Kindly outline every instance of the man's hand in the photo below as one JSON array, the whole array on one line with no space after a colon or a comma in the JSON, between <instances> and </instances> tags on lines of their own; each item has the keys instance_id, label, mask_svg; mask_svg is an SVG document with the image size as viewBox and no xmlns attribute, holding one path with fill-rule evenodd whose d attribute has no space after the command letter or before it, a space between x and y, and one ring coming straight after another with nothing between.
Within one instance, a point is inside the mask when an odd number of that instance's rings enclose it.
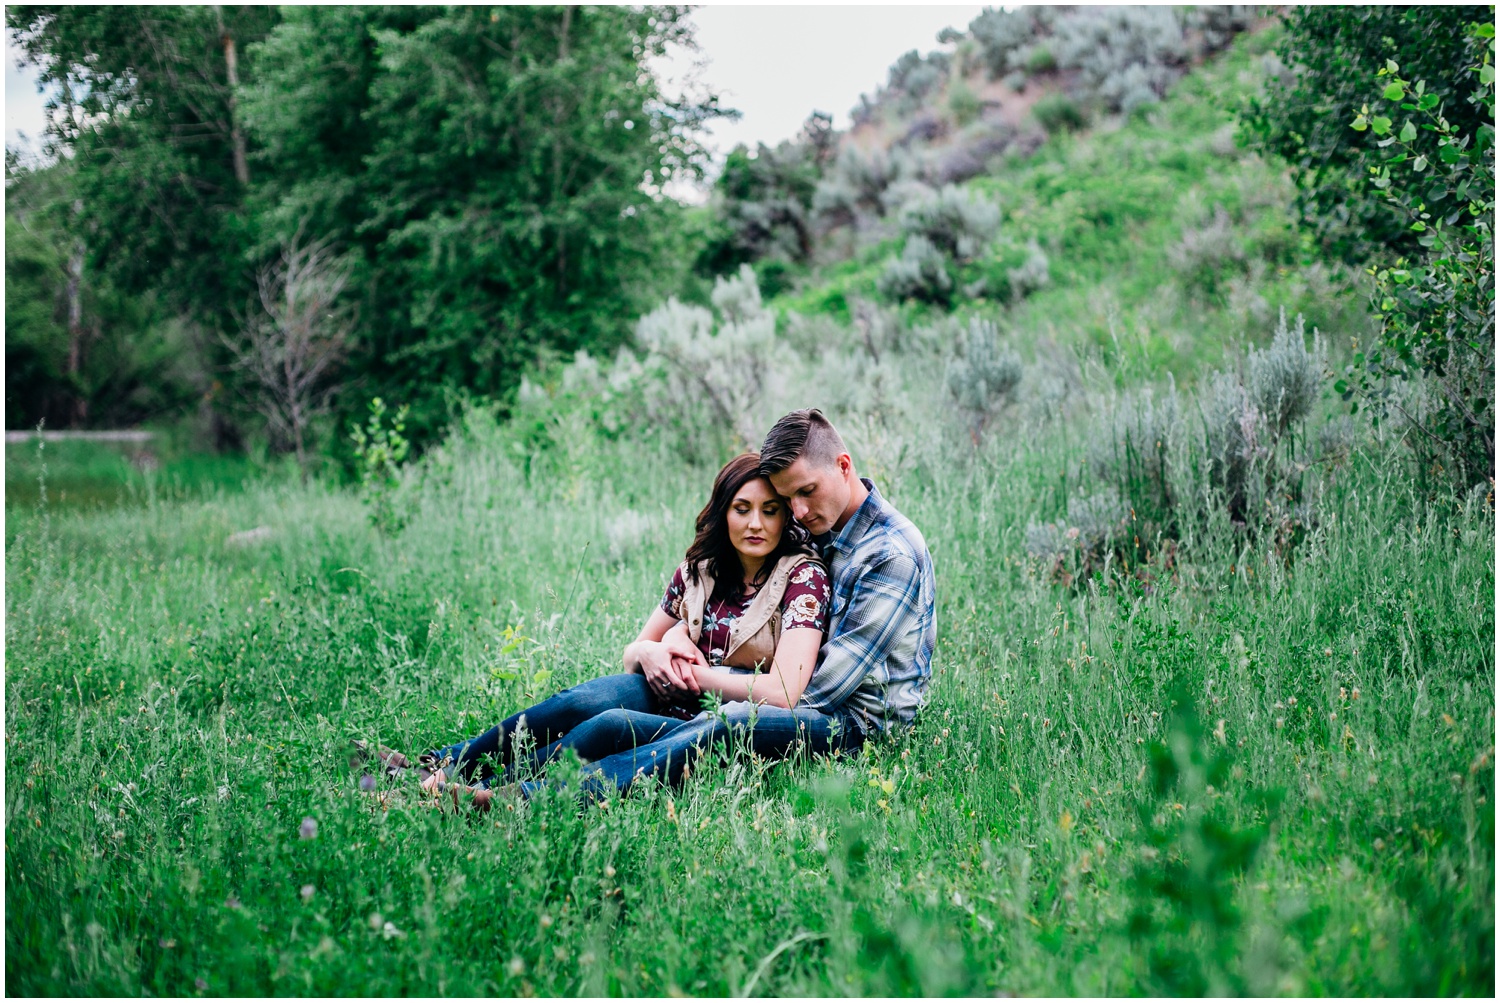
<instances>
[{"instance_id":1,"label":"man's hand","mask_svg":"<svg viewBox=\"0 0 1500 1003\"><path fill-rule=\"evenodd\" d=\"M701 691L692 671L692 665L706 662L701 653L686 637L685 632L674 639L675 630L660 642L642 642L638 651L639 665L653 694L664 700L683 695L696 695Z\"/></svg>"}]
</instances>

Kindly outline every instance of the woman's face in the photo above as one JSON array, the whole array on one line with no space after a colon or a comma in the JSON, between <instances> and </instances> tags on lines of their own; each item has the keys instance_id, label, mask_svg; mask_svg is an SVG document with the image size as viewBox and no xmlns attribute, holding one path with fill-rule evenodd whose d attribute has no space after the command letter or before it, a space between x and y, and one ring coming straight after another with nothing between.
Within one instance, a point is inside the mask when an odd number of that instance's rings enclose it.
<instances>
[{"instance_id":1,"label":"woman's face","mask_svg":"<svg viewBox=\"0 0 1500 1003\"><path fill-rule=\"evenodd\" d=\"M758 477L749 480L737 491L728 509L727 523L730 540L735 549L744 556L763 559L772 553L779 544L787 517L784 502L775 492L766 478Z\"/></svg>"}]
</instances>

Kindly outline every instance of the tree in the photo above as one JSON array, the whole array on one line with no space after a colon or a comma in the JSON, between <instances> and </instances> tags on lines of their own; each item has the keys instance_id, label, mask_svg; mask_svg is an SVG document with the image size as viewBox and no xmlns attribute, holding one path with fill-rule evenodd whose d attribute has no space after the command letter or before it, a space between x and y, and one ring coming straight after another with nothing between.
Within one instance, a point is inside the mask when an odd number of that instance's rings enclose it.
<instances>
[{"instance_id":1,"label":"tree","mask_svg":"<svg viewBox=\"0 0 1500 1003\"><path fill-rule=\"evenodd\" d=\"M232 77L240 71L237 48L264 36L280 17L275 7L148 7L43 5L7 7L6 19L28 61L38 67L40 82L56 89L50 102L46 152L75 161L71 193L78 207L68 226L84 247L89 269L107 277L123 293L155 293L170 308L214 329L225 327L249 284L242 264L250 223L245 213L244 137L238 131Z\"/></svg>"},{"instance_id":2,"label":"tree","mask_svg":"<svg viewBox=\"0 0 1500 1003\"><path fill-rule=\"evenodd\" d=\"M353 317L341 298L350 276L348 263L334 255L325 239L305 243L300 230L284 245L277 260L257 273L258 311L247 321L241 341L225 339L236 367L249 377L254 409L265 419L274 438L291 447L304 474L307 469L306 439L310 424L326 412L338 385L332 377L349 346Z\"/></svg>"},{"instance_id":3,"label":"tree","mask_svg":"<svg viewBox=\"0 0 1500 1003\"><path fill-rule=\"evenodd\" d=\"M1252 146L1290 162L1298 188L1298 212L1325 252L1357 264L1389 249L1405 255L1419 246L1404 220L1391 212L1367 181L1370 166L1379 167L1378 151L1347 142L1347 126L1367 99L1368 82L1389 58L1412 80L1426 80L1428 91L1442 101L1458 131L1471 136L1481 123L1481 112L1461 98L1466 26L1473 18L1474 8L1457 6L1299 6L1287 14L1285 32L1277 51L1288 71L1268 84L1264 95L1248 101L1242 115ZM1430 157L1436 153L1435 138L1423 132L1416 146Z\"/></svg>"},{"instance_id":4,"label":"tree","mask_svg":"<svg viewBox=\"0 0 1500 1003\"><path fill-rule=\"evenodd\" d=\"M691 43L690 25L679 8L310 8L288 9L285 21L251 52L262 72L244 94L243 112L261 152L252 155L258 209L270 232L288 233L298 221L350 249L366 332L350 362L380 394L410 402L413 431L428 435L446 419L447 399L456 392L501 397L518 384L523 367L541 355L615 346L629 337L629 322L663 291L663 251L678 208L659 191L671 178L702 171L701 126L719 111L712 97L696 103L669 101L642 63L671 42Z\"/></svg>"},{"instance_id":5,"label":"tree","mask_svg":"<svg viewBox=\"0 0 1500 1003\"><path fill-rule=\"evenodd\" d=\"M1373 305L1382 329L1377 344L1356 355L1348 377L1337 385L1346 401L1358 394L1372 406L1376 420L1389 410L1402 410L1420 434L1430 441L1461 489L1494 475L1495 306L1494 301L1494 24L1480 21L1469 26L1460 82L1471 89L1460 96L1406 80L1408 71L1392 59L1377 73L1381 98L1363 105L1349 126L1374 135L1385 162L1371 168L1371 187L1381 194L1419 246L1410 255L1377 263L1371 270L1376 280ZM1429 379L1437 391L1437 406L1427 415L1414 415L1392 391L1393 380ZM1466 130L1458 122L1478 117L1480 123ZM1466 105L1462 118L1454 106Z\"/></svg>"}]
</instances>

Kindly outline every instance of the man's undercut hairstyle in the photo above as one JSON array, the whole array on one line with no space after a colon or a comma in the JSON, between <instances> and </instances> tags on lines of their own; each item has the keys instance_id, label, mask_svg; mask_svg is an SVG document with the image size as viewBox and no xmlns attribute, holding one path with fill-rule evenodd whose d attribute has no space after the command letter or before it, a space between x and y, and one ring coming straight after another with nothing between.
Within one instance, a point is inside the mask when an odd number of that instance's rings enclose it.
<instances>
[{"instance_id":1,"label":"man's undercut hairstyle","mask_svg":"<svg viewBox=\"0 0 1500 1003\"><path fill-rule=\"evenodd\" d=\"M760 468L762 473L769 476L785 470L800 458L806 458L811 466L826 469L836 467L838 456L847 452L843 439L819 409L810 408L790 412L777 421L768 433L762 446Z\"/></svg>"}]
</instances>

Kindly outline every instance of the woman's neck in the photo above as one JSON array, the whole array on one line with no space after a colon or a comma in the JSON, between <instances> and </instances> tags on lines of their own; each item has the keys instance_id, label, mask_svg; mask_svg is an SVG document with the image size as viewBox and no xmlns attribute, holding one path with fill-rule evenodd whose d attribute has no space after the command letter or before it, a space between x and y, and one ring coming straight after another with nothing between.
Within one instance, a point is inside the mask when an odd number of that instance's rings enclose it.
<instances>
[{"instance_id":1,"label":"woman's neck","mask_svg":"<svg viewBox=\"0 0 1500 1003\"><path fill-rule=\"evenodd\" d=\"M766 565L767 558L750 556L740 552L739 557L743 573L743 586L747 588L755 583Z\"/></svg>"}]
</instances>

